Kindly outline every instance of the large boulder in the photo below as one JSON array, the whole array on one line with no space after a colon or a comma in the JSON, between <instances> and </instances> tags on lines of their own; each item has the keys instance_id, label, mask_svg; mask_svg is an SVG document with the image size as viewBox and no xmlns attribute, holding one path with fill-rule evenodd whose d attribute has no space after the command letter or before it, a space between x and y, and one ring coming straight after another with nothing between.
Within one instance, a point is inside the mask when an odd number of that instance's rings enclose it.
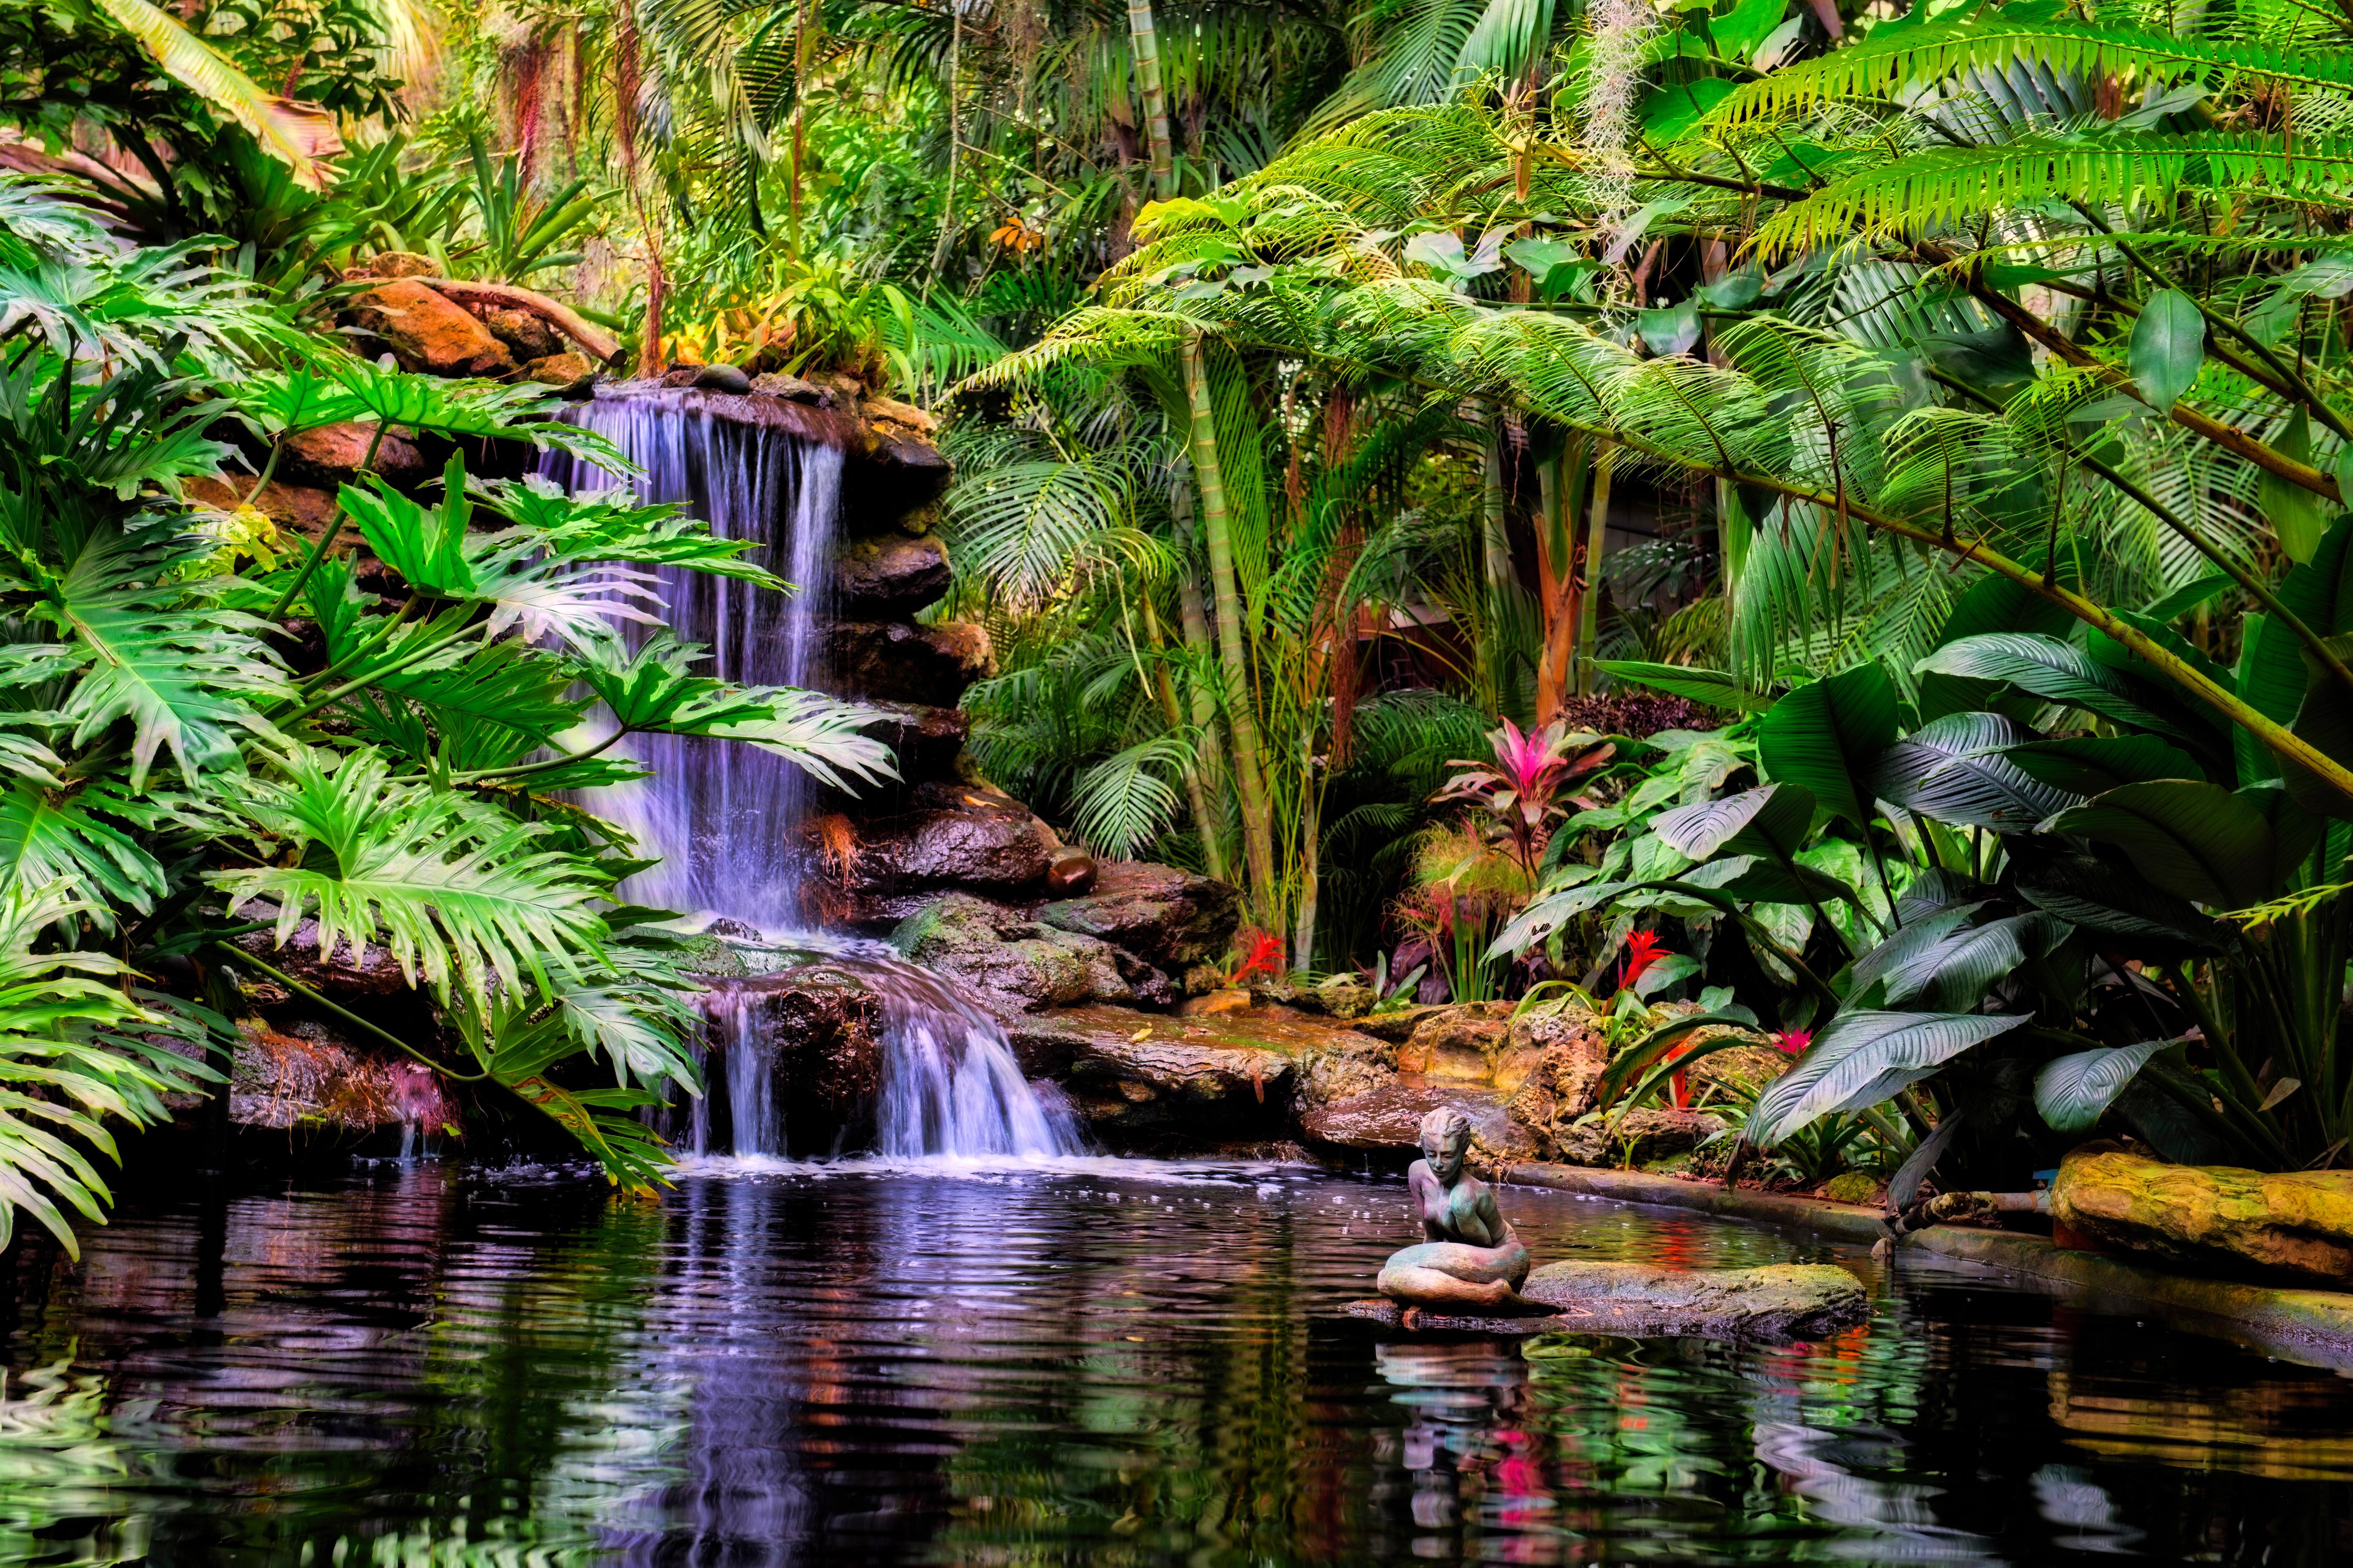
<instances>
[{"instance_id":1,"label":"large boulder","mask_svg":"<svg viewBox=\"0 0 2353 1568\"><path fill-rule=\"evenodd\" d=\"M950 887L1015 897L1041 890L1058 845L1050 828L1019 803L988 787L934 780L910 790L904 809L855 824L856 847L846 870L835 879L853 901Z\"/></svg>"},{"instance_id":2,"label":"large boulder","mask_svg":"<svg viewBox=\"0 0 2353 1568\"><path fill-rule=\"evenodd\" d=\"M830 687L843 696L953 707L971 685L995 673L996 663L987 632L977 625L964 622L921 626L904 622L842 620L832 623L823 635Z\"/></svg>"},{"instance_id":3,"label":"large boulder","mask_svg":"<svg viewBox=\"0 0 2353 1568\"><path fill-rule=\"evenodd\" d=\"M696 997L698 1006L711 1021L712 1076L728 1076L730 1053L750 1051L763 1056L775 1121L790 1150L831 1148L844 1127L859 1129L870 1122L881 1080L884 1014L882 999L851 973L820 963L746 979L720 981ZM712 1148L733 1146L733 1127L713 1123L707 1133ZM712 1117L724 1116L728 1096L712 1096Z\"/></svg>"},{"instance_id":4,"label":"large boulder","mask_svg":"<svg viewBox=\"0 0 2353 1568\"><path fill-rule=\"evenodd\" d=\"M863 732L892 747L902 781L909 784L952 780L969 732L969 719L962 709L867 700L866 706L883 715L885 721L869 724Z\"/></svg>"},{"instance_id":5,"label":"large boulder","mask_svg":"<svg viewBox=\"0 0 2353 1568\"><path fill-rule=\"evenodd\" d=\"M2063 1162L2050 1197L2053 1218L2078 1236L2116 1249L2148 1254L2175 1263L2319 1280L2342 1288L2353 1281L2353 1170L2265 1173L2238 1168L2171 1165L2102 1142L2072 1151Z\"/></svg>"},{"instance_id":6,"label":"large boulder","mask_svg":"<svg viewBox=\"0 0 2353 1568\"><path fill-rule=\"evenodd\" d=\"M1208 1142L1281 1135L1288 1116L1297 1077L1293 1056L1300 1041L1283 1029L1261 1039L1227 1026L1227 1020L1169 1017L1117 1006L1088 1006L1010 1021L1008 1031L1026 1069L1059 1078L1079 1113L1100 1132Z\"/></svg>"},{"instance_id":7,"label":"large boulder","mask_svg":"<svg viewBox=\"0 0 2353 1568\"><path fill-rule=\"evenodd\" d=\"M412 277L387 281L353 298L347 308L350 322L385 342L403 369L445 376L501 376L516 369L513 353L471 313Z\"/></svg>"},{"instance_id":8,"label":"large boulder","mask_svg":"<svg viewBox=\"0 0 2353 1568\"><path fill-rule=\"evenodd\" d=\"M1092 889L1084 896L1049 902L1039 909L1037 918L1047 924L1114 943L1174 973L1224 956L1239 922L1240 895L1227 883L1166 866L1142 862L1099 861Z\"/></svg>"},{"instance_id":9,"label":"large boulder","mask_svg":"<svg viewBox=\"0 0 2353 1568\"><path fill-rule=\"evenodd\" d=\"M239 1038L230 1063L228 1116L233 1126L356 1135L405 1124L434 1132L456 1133L458 1115L433 1072L420 1064L357 1047L320 1023L301 1020L280 1030L254 1018L239 1023Z\"/></svg>"},{"instance_id":10,"label":"large boulder","mask_svg":"<svg viewBox=\"0 0 2353 1568\"><path fill-rule=\"evenodd\" d=\"M474 312L492 335L508 347L514 359L522 363L562 353L567 346L550 323L534 312L508 306L485 306Z\"/></svg>"},{"instance_id":11,"label":"large boulder","mask_svg":"<svg viewBox=\"0 0 2353 1568\"><path fill-rule=\"evenodd\" d=\"M910 959L955 980L976 1002L1004 1015L1094 1002L1136 1003L1163 1007L1175 1002L1175 991L1167 976L1135 956L1096 939L1048 927L1018 910L965 894L951 893L935 900L898 924L891 940Z\"/></svg>"},{"instance_id":12,"label":"large boulder","mask_svg":"<svg viewBox=\"0 0 2353 1568\"><path fill-rule=\"evenodd\" d=\"M1639 1166L1692 1152L1724 1130L1725 1123L1708 1114L1667 1107L1645 1107L1627 1111L1614 1119L1594 1118L1572 1127L1558 1140L1555 1157L1567 1163L1596 1167Z\"/></svg>"},{"instance_id":13,"label":"large boulder","mask_svg":"<svg viewBox=\"0 0 2353 1568\"><path fill-rule=\"evenodd\" d=\"M289 483L333 489L355 481L373 447L374 458L366 470L396 486L407 487L428 477L427 464L413 441L395 430L385 430L380 442L376 437L377 426L372 422L344 421L285 436L278 471Z\"/></svg>"},{"instance_id":14,"label":"large boulder","mask_svg":"<svg viewBox=\"0 0 2353 1568\"><path fill-rule=\"evenodd\" d=\"M318 921L307 917L300 921L284 946L276 945L274 928L244 932L233 939L235 945L305 986L335 999L376 998L413 993L414 987L387 947L375 943L356 954L347 939L341 939L325 955L320 952ZM262 1006L274 1006L292 1001L292 993L257 971L242 978L246 994ZM272 919L272 910L266 906L246 910L244 918Z\"/></svg>"},{"instance_id":15,"label":"large boulder","mask_svg":"<svg viewBox=\"0 0 2353 1568\"><path fill-rule=\"evenodd\" d=\"M1473 1083L1491 1083L1509 1041L1509 1023L1514 1004L1499 1001L1462 1004L1433 1008L1422 1014L1411 1034L1398 1050L1399 1069L1440 1079Z\"/></svg>"},{"instance_id":16,"label":"large boulder","mask_svg":"<svg viewBox=\"0 0 2353 1568\"><path fill-rule=\"evenodd\" d=\"M1298 1119L1302 1133L1309 1142L1336 1149L1403 1157L1418 1148L1420 1121L1430 1111L1449 1105L1461 1108L1472 1124L1472 1145L1467 1161L1475 1171L1490 1175L1510 1163L1535 1159L1540 1152L1525 1131L1508 1115L1502 1099L1491 1089L1464 1084L1396 1079L1348 1098L1305 1107Z\"/></svg>"},{"instance_id":17,"label":"large boulder","mask_svg":"<svg viewBox=\"0 0 2353 1568\"><path fill-rule=\"evenodd\" d=\"M1513 1114L1550 1155L1567 1142L1578 1120L1595 1109L1597 1087L1608 1065L1611 1051L1602 1022L1580 999L1569 998L1533 1007L1511 1023L1507 1049L1519 1073L1510 1100Z\"/></svg>"},{"instance_id":18,"label":"large boulder","mask_svg":"<svg viewBox=\"0 0 2353 1568\"><path fill-rule=\"evenodd\" d=\"M1571 1327L1601 1333L1787 1339L1821 1337L1862 1321L1869 1315L1868 1299L1856 1278L1836 1266L1780 1264L1745 1268L1687 1270L1632 1262L1560 1262L1539 1267L1530 1274L1520 1292L1528 1299L1557 1309Z\"/></svg>"},{"instance_id":19,"label":"large boulder","mask_svg":"<svg viewBox=\"0 0 2353 1568\"><path fill-rule=\"evenodd\" d=\"M834 563L836 603L844 615L854 618L883 620L912 616L944 596L952 583L952 574L944 546L934 537L891 533L851 542Z\"/></svg>"}]
</instances>

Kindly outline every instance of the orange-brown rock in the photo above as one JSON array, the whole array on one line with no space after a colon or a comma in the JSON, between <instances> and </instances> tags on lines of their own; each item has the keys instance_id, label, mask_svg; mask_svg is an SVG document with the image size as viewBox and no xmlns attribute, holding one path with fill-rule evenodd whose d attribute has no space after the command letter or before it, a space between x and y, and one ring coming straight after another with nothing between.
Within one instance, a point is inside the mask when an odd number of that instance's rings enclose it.
<instances>
[{"instance_id":1,"label":"orange-brown rock","mask_svg":"<svg viewBox=\"0 0 2353 1568\"><path fill-rule=\"evenodd\" d=\"M291 482L332 489L353 480L373 447L375 454L369 471L397 486L409 486L427 478L428 468L417 447L396 429L386 431L380 442L375 440L376 426L373 422L345 421L283 437L279 472Z\"/></svg>"},{"instance_id":2,"label":"orange-brown rock","mask_svg":"<svg viewBox=\"0 0 2353 1568\"><path fill-rule=\"evenodd\" d=\"M415 278L400 278L356 296L348 307L351 322L384 342L403 369L448 376L491 376L507 374L515 369L514 354L480 320Z\"/></svg>"},{"instance_id":3,"label":"orange-brown rock","mask_svg":"<svg viewBox=\"0 0 2353 1568\"><path fill-rule=\"evenodd\" d=\"M556 354L564 349L563 342L551 325L535 313L510 306L488 306L474 311L492 335L507 345L519 363L535 360Z\"/></svg>"},{"instance_id":4,"label":"orange-brown rock","mask_svg":"<svg viewBox=\"0 0 2353 1568\"><path fill-rule=\"evenodd\" d=\"M274 480L266 486L259 486L259 475L227 474L218 478L202 477L185 481L184 491L190 500L224 510L233 510L248 500L281 531L315 540L337 510L337 498L331 490Z\"/></svg>"},{"instance_id":5,"label":"orange-brown rock","mask_svg":"<svg viewBox=\"0 0 2353 1568\"><path fill-rule=\"evenodd\" d=\"M533 359L522 366L522 374L528 380L557 387L571 386L591 374L595 368L585 355L576 352L561 352Z\"/></svg>"},{"instance_id":6,"label":"orange-brown rock","mask_svg":"<svg viewBox=\"0 0 2353 1568\"><path fill-rule=\"evenodd\" d=\"M2353 1281L2353 1171L2296 1172L2271 1174L2239 1168L2172 1165L2127 1152L2113 1144L2094 1142L2072 1152L2063 1160L2050 1198L2054 1220L2078 1235L2116 1249L2145 1253L2179 1263L2295 1276L2342 1286Z\"/></svg>"}]
</instances>

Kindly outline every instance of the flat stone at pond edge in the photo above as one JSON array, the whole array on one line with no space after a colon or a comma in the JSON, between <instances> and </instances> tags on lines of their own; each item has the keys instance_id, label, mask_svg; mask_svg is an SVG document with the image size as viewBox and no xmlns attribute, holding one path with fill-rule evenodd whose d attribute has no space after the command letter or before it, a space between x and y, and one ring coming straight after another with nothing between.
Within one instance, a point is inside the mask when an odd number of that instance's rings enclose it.
<instances>
[{"instance_id":1,"label":"flat stone at pond edge","mask_svg":"<svg viewBox=\"0 0 2353 1568\"><path fill-rule=\"evenodd\" d=\"M2268 1174L2237 1168L2170 1165L2101 1142L2072 1151L2063 1160L2052 1193L2052 1214L2073 1231L2110 1247L2155 1256L2176 1263L2288 1274L2339 1286L2353 1281L2353 1170Z\"/></svg>"},{"instance_id":2,"label":"flat stone at pond edge","mask_svg":"<svg viewBox=\"0 0 2353 1568\"><path fill-rule=\"evenodd\" d=\"M1783 1264L1745 1268L1682 1270L1640 1263L1577 1261L1547 1264L1533 1271L1521 1289L1524 1297L1556 1308L1579 1330L1609 1333L1798 1339L1820 1337L1867 1319L1869 1300L1855 1277L1836 1266Z\"/></svg>"}]
</instances>

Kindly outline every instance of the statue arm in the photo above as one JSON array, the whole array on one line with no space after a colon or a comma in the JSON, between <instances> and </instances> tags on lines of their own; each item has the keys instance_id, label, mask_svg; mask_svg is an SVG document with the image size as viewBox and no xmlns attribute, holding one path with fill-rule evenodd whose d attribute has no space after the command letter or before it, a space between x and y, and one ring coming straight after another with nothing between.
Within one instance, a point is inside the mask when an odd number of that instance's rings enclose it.
<instances>
[{"instance_id":1,"label":"statue arm","mask_svg":"<svg viewBox=\"0 0 2353 1568\"><path fill-rule=\"evenodd\" d=\"M1519 1239L1510 1224L1502 1215L1492 1187L1484 1187L1480 1193L1477 1203L1477 1212L1493 1246L1517 1245Z\"/></svg>"},{"instance_id":2,"label":"statue arm","mask_svg":"<svg viewBox=\"0 0 2353 1568\"><path fill-rule=\"evenodd\" d=\"M1417 1161L1409 1172L1409 1187L1416 1217L1420 1221L1425 1241L1444 1241L1453 1238L1443 1222L1445 1208L1444 1195L1425 1163Z\"/></svg>"}]
</instances>

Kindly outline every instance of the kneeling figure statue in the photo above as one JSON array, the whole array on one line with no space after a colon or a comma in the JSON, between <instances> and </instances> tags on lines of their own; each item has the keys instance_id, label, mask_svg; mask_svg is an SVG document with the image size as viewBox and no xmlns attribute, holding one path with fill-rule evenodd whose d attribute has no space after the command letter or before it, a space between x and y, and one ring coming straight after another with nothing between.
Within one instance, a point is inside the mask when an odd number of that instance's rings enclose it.
<instances>
[{"instance_id":1,"label":"kneeling figure statue","mask_svg":"<svg viewBox=\"0 0 2353 1568\"><path fill-rule=\"evenodd\" d=\"M1515 1312L1544 1312L1552 1310L1526 1300L1517 1294L1531 1268L1529 1253L1501 1214L1492 1187L1463 1169L1472 1129L1461 1110L1448 1106L1429 1112L1419 1126L1419 1143L1424 1155L1409 1168L1409 1184L1415 1213L1422 1226L1426 1242L1393 1253L1377 1277L1377 1289L1408 1310L1409 1327L1414 1309L1458 1310L1467 1308Z\"/></svg>"}]
</instances>

